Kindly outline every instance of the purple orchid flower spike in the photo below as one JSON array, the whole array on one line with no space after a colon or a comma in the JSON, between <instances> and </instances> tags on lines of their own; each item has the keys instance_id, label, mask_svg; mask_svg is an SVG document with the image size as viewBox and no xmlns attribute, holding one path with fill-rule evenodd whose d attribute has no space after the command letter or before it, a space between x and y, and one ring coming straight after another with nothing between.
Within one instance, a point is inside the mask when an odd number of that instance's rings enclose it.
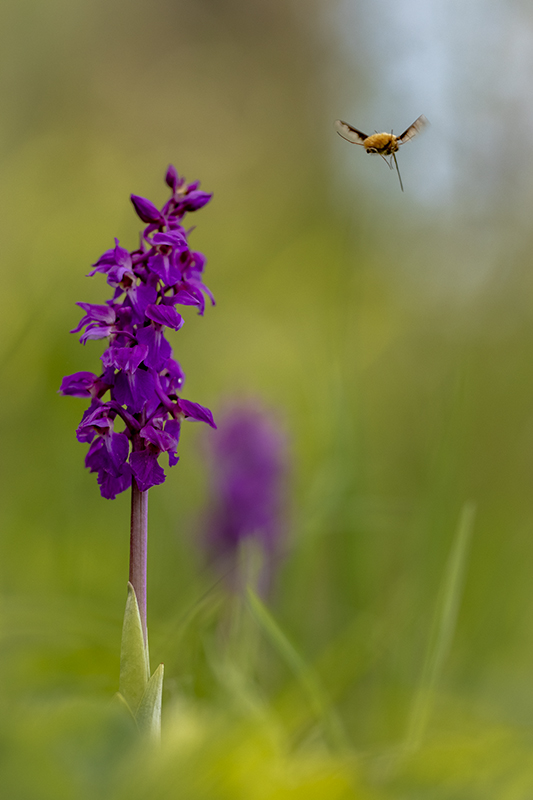
<instances>
[{"instance_id":1,"label":"purple orchid flower spike","mask_svg":"<svg viewBox=\"0 0 533 800\"><path fill-rule=\"evenodd\" d=\"M60 392L66 395L88 397L98 400L104 410L99 413L117 417L117 403L136 423L134 428L126 421L125 437L130 447L123 463L139 465L143 459L150 468L143 470L143 491L164 481L164 471L151 463L170 449L144 437L134 447L134 440L153 418L177 422L189 417L216 427L210 411L197 404L178 397L184 376L180 366L172 357L172 349L164 334L165 328L179 331L185 322L175 306L196 305L202 313L205 303L204 296L213 297L200 280L205 261L203 254L189 250L188 233L181 224L184 214L205 205L212 196L198 191L198 183L187 184L170 164L165 179L173 194L161 211L148 199L135 195L130 197L138 216L148 224L143 233L141 249L128 252L115 238L115 246L105 252L95 264L90 276L102 271L115 291L112 299L105 304L77 303L85 313L72 333L82 332L81 342L107 338L109 343L101 358L104 370L100 376L89 373L78 373L64 377ZM91 455L89 469L98 472L108 472L104 456L99 460ZM94 436L105 437L109 432L93 427ZM179 380L170 380L169 373L179 376ZM109 495L99 480L103 495ZM109 400L102 399L109 391Z\"/></svg>"},{"instance_id":2,"label":"purple orchid flower spike","mask_svg":"<svg viewBox=\"0 0 533 800\"><path fill-rule=\"evenodd\" d=\"M189 247L189 232L181 225L185 214L201 208L211 199L211 195L200 191L197 182L188 185L171 164L165 178L172 195L160 211L148 198L130 195L136 213L147 226L142 234L140 247L128 252L118 241L96 261L89 276L103 272L114 295L104 304L78 303L85 314L72 332L82 332L80 341L107 339L108 345L101 357L103 369L100 375L89 372L78 372L64 378L59 391L64 395L89 398L92 403L84 414L77 432L78 440L90 445L84 464L96 474L102 496L111 499L132 486L132 559L130 563L130 579L136 591L144 632L146 628L146 602L145 598L147 489L165 482L165 472L158 459L167 453L170 467L178 462L177 448L182 421L187 418L202 421L216 428L210 409L179 397L185 377L180 365L172 356L172 348L164 334L166 328L179 332L185 321L175 306L195 306L203 314L206 296L214 302L211 294L201 279L206 258ZM121 418L121 432L113 429L117 417Z\"/></svg>"}]
</instances>

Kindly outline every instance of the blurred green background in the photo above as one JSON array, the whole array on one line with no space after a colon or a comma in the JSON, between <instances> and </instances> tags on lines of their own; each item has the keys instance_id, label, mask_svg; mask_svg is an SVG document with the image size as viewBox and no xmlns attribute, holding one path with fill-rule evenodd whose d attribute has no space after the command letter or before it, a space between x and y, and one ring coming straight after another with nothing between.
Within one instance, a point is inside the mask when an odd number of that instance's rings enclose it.
<instances>
[{"instance_id":1,"label":"blurred green background","mask_svg":"<svg viewBox=\"0 0 533 800\"><path fill-rule=\"evenodd\" d=\"M0 127L2 249L0 521L0 780L7 798L344 798L530 798L533 793L533 276L531 270L533 11L519 0L411 0L365 4L352 0L3 0L0 11L2 121ZM140 228L128 198L132 191L160 204L166 199L164 175L168 162L215 197L196 217L192 242L208 256L206 279L218 302L202 319L191 313L172 345L187 374L186 396L217 411L233 398L259 396L281 414L291 442L290 539L268 608L336 710L343 746L328 743L326 719L313 711L307 677L262 630L254 676L244 675L218 653L216 629L226 603L204 567L197 540L206 482L199 425L185 426L179 464L150 496L149 623L153 663L166 662L163 750L143 756L127 721L113 704L128 567L129 496L103 501L73 433L86 403L55 394L64 374L97 368L100 344L81 345L67 332L78 323L77 301L102 302L109 294L103 278L86 279L90 264L117 238L133 249ZM403 130L422 112L433 125L398 155L406 192L384 165L336 136L332 121L339 116L362 130ZM470 547L462 563L464 590L441 588L465 504L476 504ZM403 748L418 698L425 697L426 724L417 746ZM457 625L447 638L436 622L449 605L458 605Z\"/></svg>"}]
</instances>

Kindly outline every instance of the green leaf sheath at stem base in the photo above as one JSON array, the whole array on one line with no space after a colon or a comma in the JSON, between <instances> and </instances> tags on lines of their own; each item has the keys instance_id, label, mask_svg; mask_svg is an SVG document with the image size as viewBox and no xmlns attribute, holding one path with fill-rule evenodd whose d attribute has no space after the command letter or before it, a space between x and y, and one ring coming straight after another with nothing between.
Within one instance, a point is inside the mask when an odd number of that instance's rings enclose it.
<instances>
[{"instance_id":1,"label":"green leaf sheath at stem base","mask_svg":"<svg viewBox=\"0 0 533 800\"><path fill-rule=\"evenodd\" d=\"M160 664L148 682L141 702L135 716L138 728L143 733L147 734L155 741L159 742L161 738L161 714L162 694L164 671L164 665Z\"/></svg>"},{"instance_id":2,"label":"green leaf sheath at stem base","mask_svg":"<svg viewBox=\"0 0 533 800\"><path fill-rule=\"evenodd\" d=\"M128 582L128 594L124 618L121 647L120 668L119 697L128 707L141 733L146 734L156 740L160 740L161 720L161 701L164 669L162 663L150 678L148 642L144 635L136 594L133 585Z\"/></svg>"},{"instance_id":3,"label":"green leaf sheath at stem base","mask_svg":"<svg viewBox=\"0 0 533 800\"><path fill-rule=\"evenodd\" d=\"M134 715L143 697L150 675L148 643L144 638L138 604L135 591L131 583L128 583L128 593L123 625L120 662L120 692L134 713Z\"/></svg>"}]
</instances>

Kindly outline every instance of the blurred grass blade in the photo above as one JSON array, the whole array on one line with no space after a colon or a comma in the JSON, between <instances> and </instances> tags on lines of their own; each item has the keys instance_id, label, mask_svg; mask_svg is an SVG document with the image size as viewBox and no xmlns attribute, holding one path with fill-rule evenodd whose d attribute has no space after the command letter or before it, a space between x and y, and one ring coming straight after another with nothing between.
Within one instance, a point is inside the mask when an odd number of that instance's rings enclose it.
<instances>
[{"instance_id":1,"label":"blurred grass blade","mask_svg":"<svg viewBox=\"0 0 533 800\"><path fill-rule=\"evenodd\" d=\"M249 586L247 592L247 598L254 616L273 646L292 671L307 699L314 715L322 725L325 734L332 745L337 749L344 750L348 749L348 743L339 718L332 708L315 671L306 663L281 629L278 624L260 599Z\"/></svg>"},{"instance_id":2,"label":"blurred grass blade","mask_svg":"<svg viewBox=\"0 0 533 800\"><path fill-rule=\"evenodd\" d=\"M140 615L135 592L132 584L128 582L128 594L123 624L120 661L120 678L119 683L120 693L135 714L143 698L150 677L148 645L144 640Z\"/></svg>"},{"instance_id":3,"label":"blurred grass blade","mask_svg":"<svg viewBox=\"0 0 533 800\"><path fill-rule=\"evenodd\" d=\"M160 741L161 731L161 712L162 692L164 672L164 665L160 664L150 679L147 685L135 717L139 729L142 733L146 733L156 741Z\"/></svg>"},{"instance_id":4,"label":"blurred grass blade","mask_svg":"<svg viewBox=\"0 0 533 800\"><path fill-rule=\"evenodd\" d=\"M417 749L423 740L430 714L434 691L440 676L444 661L449 651L454 635L459 608L462 597L465 572L476 509L474 502L467 502L463 506L458 526L441 584L418 691L415 697L408 726L405 747L410 750Z\"/></svg>"}]
</instances>

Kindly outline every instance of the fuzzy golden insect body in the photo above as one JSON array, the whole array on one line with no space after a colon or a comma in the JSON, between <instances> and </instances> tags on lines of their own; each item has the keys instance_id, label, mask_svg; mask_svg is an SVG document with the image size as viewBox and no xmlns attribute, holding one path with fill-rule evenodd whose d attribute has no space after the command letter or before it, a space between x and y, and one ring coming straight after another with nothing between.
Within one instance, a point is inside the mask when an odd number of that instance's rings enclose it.
<instances>
[{"instance_id":1,"label":"fuzzy golden insect body","mask_svg":"<svg viewBox=\"0 0 533 800\"><path fill-rule=\"evenodd\" d=\"M347 123L340 120L335 121L335 127L339 135L351 143L362 145L368 154L378 154L383 158L391 169L393 168L392 159L397 171L402 192L403 186L395 154L399 150L399 146L406 143L421 131L428 123L424 115L421 115L417 120L404 131L404 133L397 137L392 133L375 133L368 136ZM387 161L387 156L391 156L391 161Z\"/></svg>"},{"instance_id":2,"label":"fuzzy golden insect body","mask_svg":"<svg viewBox=\"0 0 533 800\"><path fill-rule=\"evenodd\" d=\"M399 150L398 140L393 134L383 133L377 133L367 137L364 141L363 144L367 153L376 153L382 155L391 155Z\"/></svg>"}]
</instances>

